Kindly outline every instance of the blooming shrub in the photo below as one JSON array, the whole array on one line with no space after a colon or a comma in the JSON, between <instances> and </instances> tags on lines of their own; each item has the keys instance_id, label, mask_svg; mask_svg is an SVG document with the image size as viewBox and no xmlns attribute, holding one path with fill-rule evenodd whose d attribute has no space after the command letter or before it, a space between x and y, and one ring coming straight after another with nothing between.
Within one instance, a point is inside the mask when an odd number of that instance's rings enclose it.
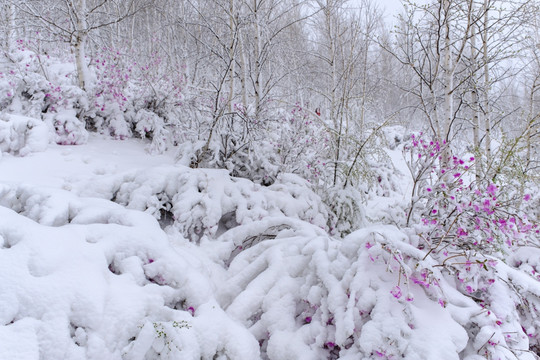
<instances>
[{"instance_id":1,"label":"blooming shrub","mask_svg":"<svg viewBox=\"0 0 540 360\"><path fill-rule=\"evenodd\" d=\"M84 122L80 119L88 109L88 101L85 92L72 84L72 64L64 64L60 67L57 63L59 59L53 59L47 55L42 55L30 49L38 46L27 41L19 40L17 44L17 48L8 55L9 59L8 64L0 74L0 109L13 114L19 114L44 121L54 135L55 142L59 144L82 144L86 142L88 135L86 131Z\"/></svg>"},{"instance_id":2,"label":"blooming shrub","mask_svg":"<svg viewBox=\"0 0 540 360\"><path fill-rule=\"evenodd\" d=\"M527 216L520 208L521 202L530 200L530 194L525 194L522 198L518 198L511 192L505 192L496 184L489 181L477 181L471 171L474 166L474 156L464 160L455 155L443 160L444 148L438 142L428 141L413 135L412 146L407 147L414 162L409 162L409 167L416 175L416 192L408 212L410 220L419 221L416 227L426 247L431 248L430 252L443 253L453 253L457 251L475 251L486 255L503 256L517 246L527 245L537 240L539 232L538 225L528 221Z\"/></svg>"},{"instance_id":3,"label":"blooming shrub","mask_svg":"<svg viewBox=\"0 0 540 360\"><path fill-rule=\"evenodd\" d=\"M530 276L538 281L536 261L518 255L525 249L535 250L540 244L540 227L529 219L521 206L531 200L531 194L522 195L488 180L477 180L473 173L475 157L464 158L449 155L447 144L427 140L421 135L411 135L411 141L404 148L407 153L408 165L414 180L411 205L407 210L408 224L413 230L414 245L425 252L424 258L411 266L405 266L400 255L390 248L385 249L393 255L387 262L395 262L408 284L418 284L439 298L440 306L447 306L446 295L437 289L438 277L434 275L434 266L442 269L443 273L454 278L460 292L472 298L485 309L486 316L493 316L496 329L515 326L514 322L519 322L531 342L538 344L538 333L530 329L538 329L539 322L534 315L540 304L540 294L529 294L522 292L524 283L512 277L514 267L527 268ZM506 336L500 331L495 331L481 351L486 355L496 359L496 346L504 344L500 338ZM397 286L392 292L395 298L401 298L401 291ZM506 293L511 302L506 305L500 292ZM518 256L519 261L511 260ZM426 259L436 262L430 264Z\"/></svg>"}]
</instances>

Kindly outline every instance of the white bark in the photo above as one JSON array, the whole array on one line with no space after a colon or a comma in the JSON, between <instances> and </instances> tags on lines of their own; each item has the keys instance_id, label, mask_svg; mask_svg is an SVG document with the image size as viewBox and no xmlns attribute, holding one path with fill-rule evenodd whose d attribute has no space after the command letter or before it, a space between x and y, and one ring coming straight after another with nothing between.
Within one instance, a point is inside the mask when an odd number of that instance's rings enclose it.
<instances>
[{"instance_id":1,"label":"white bark","mask_svg":"<svg viewBox=\"0 0 540 360\"><path fill-rule=\"evenodd\" d=\"M5 5L6 11L6 28L7 26L6 33L6 48L10 51L15 48L16 38L16 10L14 4L10 2Z\"/></svg>"},{"instance_id":2,"label":"white bark","mask_svg":"<svg viewBox=\"0 0 540 360\"><path fill-rule=\"evenodd\" d=\"M79 87L84 90L87 90L88 85L87 74L87 66L85 57L85 48L88 35L87 30L87 20L88 12L86 2L86 0L79 0L74 4L70 3L75 21L75 28L76 26L73 42L73 46L75 54Z\"/></svg>"},{"instance_id":3,"label":"white bark","mask_svg":"<svg viewBox=\"0 0 540 360\"><path fill-rule=\"evenodd\" d=\"M489 9L489 0L484 0L484 20L483 51L484 73L484 111L485 139L486 160L488 164L491 162L491 132L490 109L489 95L490 87L489 64L488 43L489 29L488 25L489 19L488 15Z\"/></svg>"},{"instance_id":4,"label":"white bark","mask_svg":"<svg viewBox=\"0 0 540 360\"><path fill-rule=\"evenodd\" d=\"M254 47L255 67L254 71L255 83L255 113L257 118L261 110L261 96L262 90L261 85L262 81L261 60L261 39L259 19L258 8L260 4L258 0L253 0L253 10L252 8L254 19Z\"/></svg>"},{"instance_id":5,"label":"white bark","mask_svg":"<svg viewBox=\"0 0 540 360\"><path fill-rule=\"evenodd\" d=\"M478 153L475 163L476 177L477 181L479 181L483 172L482 165L482 155L480 152L480 140L479 109L480 106L477 85L477 77L475 74L477 66L477 59L478 53L476 47L476 25L473 25L471 29L471 57L473 70L471 85L472 83L471 96L471 106L473 114L472 118L473 132L473 141L474 151Z\"/></svg>"},{"instance_id":6,"label":"white bark","mask_svg":"<svg viewBox=\"0 0 540 360\"><path fill-rule=\"evenodd\" d=\"M444 76L444 129L444 133L439 134L439 140L444 140L449 135L449 131L453 118L453 81L454 75L452 70L456 67L452 63L451 33L450 28L450 0L443 0L443 7L445 15L445 29L444 52L443 66Z\"/></svg>"},{"instance_id":7,"label":"white bark","mask_svg":"<svg viewBox=\"0 0 540 360\"><path fill-rule=\"evenodd\" d=\"M241 33L239 33L239 42L240 56L239 56L241 71L240 77L242 92L242 100L244 108L247 110L248 102L247 77L248 77L247 72L246 63L247 65L244 43Z\"/></svg>"},{"instance_id":8,"label":"white bark","mask_svg":"<svg viewBox=\"0 0 540 360\"><path fill-rule=\"evenodd\" d=\"M229 68L229 93L228 100L229 112L233 113L233 101L235 93L235 55L236 40L238 31L237 27L237 23L235 20L235 11L234 0L229 0L229 25L231 33L231 37L229 49L229 57L231 60Z\"/></svg>"}]
</instances>

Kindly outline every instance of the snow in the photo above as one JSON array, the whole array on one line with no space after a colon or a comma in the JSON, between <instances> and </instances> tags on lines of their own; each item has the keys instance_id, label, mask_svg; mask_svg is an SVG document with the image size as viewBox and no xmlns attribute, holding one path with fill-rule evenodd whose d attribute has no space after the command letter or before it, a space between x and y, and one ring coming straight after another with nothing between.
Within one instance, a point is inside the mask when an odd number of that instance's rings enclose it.
<instances>
[{"instance_id":1,"label":"snow","mask_svg":"<svg viewBox=\"0 0 540 360\"><path fill-rule=\"evenodd\" d=\"M2 160L0 178L3 182L15 184L23 183L35 186L72 189L74 183L91 179L96 180L106 175L122 173L128 170L141 169L146 169L159 165L174 165L173 155L169 153L161 155L149 156L144 148L143 141L135 139L129 139L121 141L112 141L103 135L91 134L88 144L83 146L45 144L30 154L24 157L9 156L9 154L5 154Z\"/></svg>"},{"instance_id":2,"label":"snow","mask_svg":"<svg viewBox=\"0 0 540 360\"><path fill-rule=\"evenodd\" d=\"M31 130L16 146L4 139L0 164L0 359L278 359L476 359L487 348L501 358L513 358L509 349L528 349L530 339L538 335L537 320L533 311L523 332L512 298L495 295L508 293L503 281L491 289L493 308L489 315L473 298L458 290L455 278L441 271L433 257L414 245L415 238L389 221L369 224L343 238L331 236L332 217L309 183L294 175L285 174L267 188L244 179L232 178L223 170L193 169L175 164L175 154L150 155L143 140L116 141L91 133L86 144L75 146L43 142L41 133L34 138ZM538 249L514 253L507 265L499 261L496 269L499 277L528 293L540 297L540 286L531 268L538 265ZM379 220L390 205L402 201L394 194L378 197L386 202L370 209L367 218ZM425 287L411 280L423 269L429 269L437 285ZM10 124L32 124L32 119L9 115ZM519 352L519 359L535 359L531 352ZM390 156L399 163L397 149ZM406 183L396 194L409 189ZM393 291L399 285L400 295Z\"/></svg>"},{"instance_id":3,"label":"snow","mask_svg":"<svg viewBox=\"0 0 540 360\"><path fill-rule=\"evenodd\" d=\"M45 150L48 144L49 136L47 127L40 120L18 115L0 114L0 156L4 153L8 153L25 156L33 152L40 152Z\"/></svg>"}]
</instances>

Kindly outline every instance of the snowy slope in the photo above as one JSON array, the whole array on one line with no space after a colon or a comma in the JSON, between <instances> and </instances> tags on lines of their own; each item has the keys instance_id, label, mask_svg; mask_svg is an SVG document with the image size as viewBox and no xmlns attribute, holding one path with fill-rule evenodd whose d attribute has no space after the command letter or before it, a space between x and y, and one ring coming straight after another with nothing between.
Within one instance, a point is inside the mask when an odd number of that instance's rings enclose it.
<instances>
[{"instance_id":1,"label":"snowy slope","mask_svg":"<svg viewBox=\"0 0 540 360\"><path fill-rule=\"evenodd\" d=\"M373 224L340 240L327 234L329 214L307 182L293 175L285 175L269 188L231 177L224 171L187 168L175 165L173 153L150 157L144 150L144 142L134 140L114 141L91 135L87 145L36 147L23 154L4 151L0 160L0 354L0 359L311 359L481 359L485 358L536 359L532 351L527 351L539 332L533 319L530 328L522 328L507 288L493 288L495 309L487 311L474 298L459 290L454 277L441 272L435 260L415 246L415 237L391 225ZM531 277L499 261L495 268L500 278L525 293L540 297L540 283ZM529 264L540 257L538 248L516 255L516 261Z\"/></svg>"}]
</instances>

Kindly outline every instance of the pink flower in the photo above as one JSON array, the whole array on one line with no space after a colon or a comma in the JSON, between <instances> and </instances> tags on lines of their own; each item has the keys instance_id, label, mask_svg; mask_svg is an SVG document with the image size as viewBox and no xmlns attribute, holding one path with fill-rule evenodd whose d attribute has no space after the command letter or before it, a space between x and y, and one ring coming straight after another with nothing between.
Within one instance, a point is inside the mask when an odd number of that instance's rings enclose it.
<instances>
[{"instance_id":1,"label":"pink flower","mask_svg":"<svg viewBox=\"0 0 540 360\"><path fill-rule=\"evenodd\" d=\"M411 276L410 279L416 284L422 285L423 286L429 289L430 285L427 281L423 281L413 276Z\"/></svg>"},{"instance_id":2,"label":"pink flower","mask_svg":"<svg viewBox=\"0 0 540 360\"><path fill-rule=\"evenodd\" d=\"M395 286L391 291L390 293L397 299L401 298L402 294L402 292L399 286Z\"/></svg>"},{"instance_id":3,"label":"pink flower","mask_svg":"<svg viewBox=\"0 0 540 360\"><path fill-rule=\"evenodd\" d=\"M462 228L458 228L457 231L457 236L459 237L466 236L469 234Z\"/></svg>"},{"instance_id":4,"label":"pink flower","mask_svg":"<svg viewBox=\"0 0 540 360\"><path fill-rule=\"evenodd\" d=\"M489 184L487 188L486 189L487 193L492 196L495 196L496 191L498 190L497 186L493 184Z\"/></svg>"},{"instance_id":5,"label":"pink flower","mask_svg":"<svg viewBox=\"0 0 540 360\"><path fill-rule=\"evenodd\" d=\"M525 201L529 201L531 199L531 195L530 194L526 194L523 199Z\"/></svg>"}]
</instances>

